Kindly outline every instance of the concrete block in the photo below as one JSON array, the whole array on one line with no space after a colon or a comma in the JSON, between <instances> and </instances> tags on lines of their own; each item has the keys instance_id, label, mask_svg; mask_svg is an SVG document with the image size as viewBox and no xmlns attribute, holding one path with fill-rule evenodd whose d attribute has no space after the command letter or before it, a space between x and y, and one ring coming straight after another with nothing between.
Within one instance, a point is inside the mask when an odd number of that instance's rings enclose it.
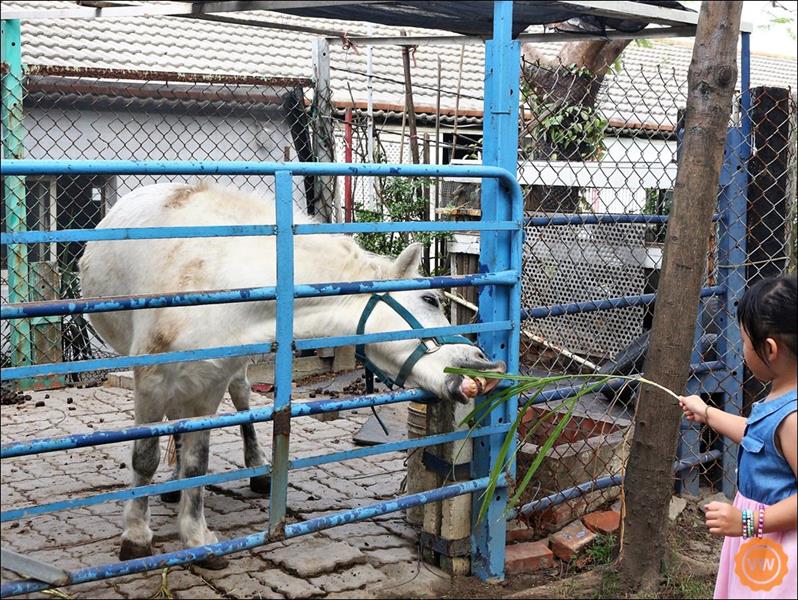
<instances>
[{"instance_id":1,"label":"concrete block","mask_svg":"<svg viewBox=\"0 0 798 600\"><path fill-rule=\"evenodd\" d=\"M679 516L685 508L687 504L687 500L678 496L672 496L669 506L669 517L670 521L675 521Z\"/></svg>"}]
</instances>

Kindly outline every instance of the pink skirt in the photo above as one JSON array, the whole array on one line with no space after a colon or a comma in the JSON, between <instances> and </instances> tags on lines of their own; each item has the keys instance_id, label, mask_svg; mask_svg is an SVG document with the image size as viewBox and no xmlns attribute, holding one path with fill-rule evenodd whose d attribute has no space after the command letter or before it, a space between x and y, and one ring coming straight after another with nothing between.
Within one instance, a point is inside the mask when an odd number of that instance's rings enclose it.
<instances>
[{"instance_id":1,"label":"pink skirt","mask_svg":"<svg viewBox=\"0 0 798 600\"><path fill-rule=\"evenodd\" d=\"M798 598L798 570L796 563L798 553L797 530L792 530L783 532L765 533L764 537L780 544L788 558L787 563L787 572L781 584L766 591L752 589L743 583L735 572L735 558L741 545L747 541L740 537L726 537L723 545L714 595L714 599L753 599ZM759 504L743 496L738 492L732 504L740 510L746 509L757 510Z\"/></svg>"}]
</instances>

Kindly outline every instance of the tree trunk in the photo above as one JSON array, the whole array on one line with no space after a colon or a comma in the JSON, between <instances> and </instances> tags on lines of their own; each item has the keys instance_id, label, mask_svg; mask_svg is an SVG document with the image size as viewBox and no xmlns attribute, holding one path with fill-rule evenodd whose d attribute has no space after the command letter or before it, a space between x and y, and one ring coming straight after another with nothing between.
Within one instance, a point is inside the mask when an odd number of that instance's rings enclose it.
<instances>
[{"instance_id":1,"label":"tree trunk","mask_svg":"<svg viewBox=\"0 0 798 600\"><path fill-rule=\"evenodd\" d=\"M524 59L523 78L527 91L544 100L549 108L532 116L528 129L533 130L535 125L554 111L567 107L595 108L598 94L607 71L632 40L570 42L563 45L556 59L547 59L527 44L523 50ZM525 205L528 210L555 212L574 212L578 211L581 189L564 186L532 186ZM568 144L552 144L542 141L533 148L534 158L548 160L582 161L596 158L592 145L577 142ZM564 130L574 126L573 119L566 118L558 127ZM560 28L567 29L564 23Z\"/></svg>"},{"instance_id":2,"label":"tree trunk","mask_svg":"<svg viewBox=\"0 0 798 600\"><path fill-rule=\"evenodd\" d=\"M718 183L737 73L736 50L742 2L703 1L701 8L690 69L683 149L679 163L655 308L650 347L644 366L646 377L672 390L682 391L689 374L689 365L714 209L717 201ZM668 505L673 491L672 463L675 457L681 414L678 404L673 398L650 386L642 386L636 414L635 429L625 480L627 517L621 569L626 583L632 589L650 593L656 589L664 556Z\"/></svg>"}]
</instances>

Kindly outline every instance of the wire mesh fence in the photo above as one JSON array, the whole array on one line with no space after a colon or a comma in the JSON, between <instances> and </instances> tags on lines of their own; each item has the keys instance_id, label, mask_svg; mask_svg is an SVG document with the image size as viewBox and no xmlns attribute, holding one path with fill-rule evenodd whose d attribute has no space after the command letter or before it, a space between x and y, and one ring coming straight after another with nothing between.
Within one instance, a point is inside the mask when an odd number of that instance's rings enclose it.
<instances>
[{"instance_id":1,"label":"wire mesh fence","mask_svg":"<svg viewBox=\"0 0 798 600\"><path fill-rule=\"evenodd\" d=\"M524 190L527 220L523 269L522 305L528 317L522 321L522 371L532 374L638 373L643 367L676 172L681 111L686 102L686 81L671 68L620 66L601 78L569 65L524 64L518 176ZM470 115L421 114L414 134L402 111L378 110L370 117L364 109L333 106L331 93L306 94L309 81L246 77L42 68L29 71L22 82L23 122L19 128L4 130L4 153L17 141L28 159L213 160L411 162L410 136L418 142L420 162L481 161L481 120ZM723 285L730 269L744 269L747 282L795 268L795 95L783 88L756 88L747 115L737 111L733 127L749 118L753 128L750 161L743 141L728 149L728 158L743 162L743 198L720 197L719 217L707 261L706 287ZM295 179L295 203L323 220L376 220L479 219L479 183L466 181L386 181L355 177ZM627 388L592 393L580 399L573 419L550 452L525 501L623 472L634 415L634 390ZM107 176L5 178L2 231L94 228L120 195L167 177ZM730 368L718 368L738 343L734 310L719 295L702 298L691 388L724 409L745 413L763 390L746 374L744 395L734 395L738 380ZM81 294L75 266L83 244L53 242L3 247L3 302L75 298ZM3 365L13 364L16 345L22 345L34 363L102 357L109 351L81 316L33 322L3 321ZM701 485L724 489L734 485L733 452L711 431L684 425L679 458L696 462L710 452L712 460L680 472L679 489L696 494ZM479 272L479 235L466 232L431 240L424 270L428 273L466 274ZM534 516L542 531L561 525L579 514L614 502L619 489L609 488L582 495ZM453 324L475 320L478 295L475 287L448 291ZM218 182L270 194L271 178L219 178ZM543 426L519 452L519 472L529 464L549 431ZM411 239L360 238L371 249L393 254ZM528 409L527 425L562 409L555 400ZM733 249L748 247L743 263L729 263ZM729 225L748 223L739 239L729 232ZM80 375L82 383L100 380L102 373ZM368 130L374 130L373 156L369 156Z\"/></svg>"},{"instance_id":2,"label":"wire mesh fence","mask_svg":"<svg viewBox=\"0 0 798 600\"><path fill-rule=\"evenodd\" d=\"M31 159L241 161L314 161L325 141L316 115L321 98L313 105L305 99L310 80L50 67L28 69L21 82L3 80L3 89L20 89L22 121L15 128L4 128L4 151L17 137L22 157ZM2 231L94 229L119 198L143 185L192 180L180 176L59 176L6 178ZM81 296L77 264L84 248L83 242L54 242L2 247L2 300L8 302L65 299ZM83 315L37 322L3 321L3 363L11 365L13 338L30 340L23 359L37 363L107 357L111 350L95 335ZM313 214L318 212L332 180L295 178L294 203ZM269 196L273 193L271 177L211 177L218 183ZM104 373L86 373L74 381L93 382L103 377Z\"/></svg>"},{"instance_id":3,"label":"wire mesh fence","mask_svg":"<svg viewBox=\"0 0 798 600\"><path fill-rule=\"evenodd\" d=\"M531 374L566 373L634 374L642 372L653 314L653 294L657 288L668 212L672 202L687 84L670 69L651 67L631 73L622 68L600 79L572 66L525 65L523 125L518 176L526 191L527 222L523 272L522 304L531 318L522 322L522 368ZM747 283L786 271L795 252L794 229L794 142L795 96L786 88L752 89L750 109L741 108L741 96L733 99L738 109L731 127L740 128L748 118L753 128L750 161L744 135L729 135L714 231L706 264L704 288L727 285L732 272L743 273ZM553 447L525 499L529 501L587 482L623 473L634 416L635 394L627 388L590 393L579 400L573 419ZM709 293L701 300L691 378L686 389L727 411L747 415L754 398L763 398L764 388L747 373L739 378L735 361L742 361L734 305L723 296ZM729 493L736 484L736 450L708 428L699 429L684 422L679 446L677 492L696 494L705 486ZM581 495L532 516L541 531L554 529L585 512L607 505L619 496L619 488L611 487ZM531 463L548 431L543 427L519 453L519 472ZM531 424L549 412L566 413L558 400L534 406L525 418ZM693 323L674 323L674 327L694 327ZM627 98L619 96L619 89L627 89Z\"/></svg>"}]
</instances>

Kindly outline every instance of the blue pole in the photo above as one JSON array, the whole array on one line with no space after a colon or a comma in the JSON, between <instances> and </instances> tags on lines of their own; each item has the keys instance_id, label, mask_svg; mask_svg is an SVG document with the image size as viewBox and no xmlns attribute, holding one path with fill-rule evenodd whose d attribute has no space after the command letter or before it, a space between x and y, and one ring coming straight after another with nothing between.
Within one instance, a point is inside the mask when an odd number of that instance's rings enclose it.
<instances>
[{"instance_id":1,"label":"blue pole","mask_svg":"<svg viewBox=\"0 0 798 600\"><path fill-rule=\"evenodd\" d=\"M512 39L512 1L503 0L494 2L493 39L486 42L484 95L483 160L486 165L501 167L515 177L517 161L518 117L520 70L520 44ZM495 270L514 269L520 274L523 215L523 199L513 196L496 181L484 180L482 184L481 201L482 221L515 221L518 225L516 232L482 232L480 239L480 270L487 273ZM482 498L474 496L472 502L472 573L484 580L500 580L504 578L504 554L506 534L505 510L508 491L506 486L499 485L494 492L485 519L477 522ZM505 361L509 372L518 373L520 334L518 323L520 313L520 280L514 285L503 288L491 287L481 289L479 299L479 321L509 320L515 323L510 332L494 332L479 334L478 343L491 358ZM485 443L474 444L472 476L477 478L486 476L497 460L504 436L494 435L485 439ZM514 399L495 409L487 418L487 427L513 421L518 404ZM514 460L507 473L507 480L515 478Z\"/></svg>"},{"instance_id":2,"label":"blue pole","mask_svg":"<svg viewBox=\"0 0 798 600\"><path fill-rule=\"evenodd\" d=\"M718 240L718 283L727 289L724 308L717 317L721 331L720 348L729 376L723 379L724 403L723 409L731 414L740 414L743 407L743 383L744 373L742 341L736 318L736 307L746 288L747 230L747 191L748 181L747 164L750 148L748 136L741 127L729 129L726 145L726 156L721 174L721 191L719 197L719 212L723 215L719 225ZM733 498L736 491L737 445L725 438L723 442L723 471L722 490L729 499Z\"/></svg>"},{"instance_id":3,"label":"blue pole","mask_svg":"<svg viewBox=\"0 0 798 600\"><path fill-rule=\"evenodd\" d=\"M7 160L0 164L0 175L121 175L272 175L285 168L285 164L250 161L142 161L116 160ZM292 174L300 176L358 176L449 177L467 178L480 177L500 179L509 188L514 200L522 200L522 192L513 172L493 166L477 165L443 165L363 163L319 163L291 163Z\"/></svg>"},{"instance_id":4,"label":"blue pole","mask_svg":"<svg viewBox=\"0 0 798 600\"><path fill-rule=\"evenodd\" d=\"M273 425L273 447L269 533L270 539L282 539L285 534L285 519L287 507L287 491L289 462L288 457L291 422L292 364L293 356L294 271L292 174L288 171L278 171L275 176L277 233L276 238L276 262L277 284L276 318L275 395Z\"/></svg>"}]
</instances>

